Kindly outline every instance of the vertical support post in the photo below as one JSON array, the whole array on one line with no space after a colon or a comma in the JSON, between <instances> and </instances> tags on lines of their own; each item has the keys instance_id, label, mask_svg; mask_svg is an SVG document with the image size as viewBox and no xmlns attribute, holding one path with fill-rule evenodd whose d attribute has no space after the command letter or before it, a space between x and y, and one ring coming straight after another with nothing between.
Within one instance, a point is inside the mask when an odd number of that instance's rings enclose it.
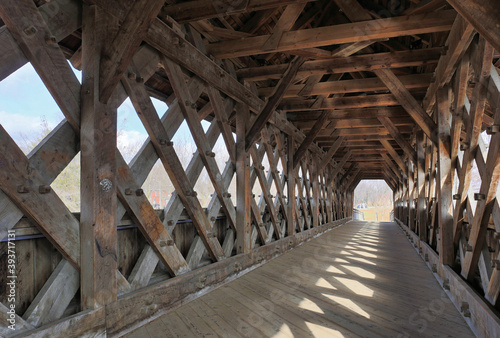
<instances>
[{"instance_id":1,"label":"vertical support post","mask_svg":"<svg viewBox=\"0 0 500 338\"><path fill-rule=\"evenodd\" d=\"M99 84L101 49L100 41L106 32L105 20L99 12L97 6L84 6L82 33L82 65L81 124L81 214L80 222L81 284L81 303L83 309L95 309L115 301L117 297L117 284L116 280L117 266L117 215L116 152L117 115L116 107L111 103L106 105L99 102Z\"/></svg>"},{"instance_id":2,"label":"vertical support post","mask_svg":"<svg viewBox=\"0 0 500 338\"><path fill-rule=\"evenodd\" d=\"M416 229L415 224L415 219L414 196L414 165L412 161L408 159L408 210L409 216L408 214L409 223L408 225L410 229L411 230L415 232Z\"/></svg>"},{"instance_id":3,"label":"vertical support post","mask_svg":"<svg viewBox=\"0 0 500 338\"><path fill-rule=\"evenodd\" d=\"M311 209L312 216L313 222L313 227L318 227L319 225L319 188L317 168L317 162L315 157L313 156L312 164L311 166L312 168L310 177L312 181L313 195Z\"/></svg>"},{"instance_id":4,"label":"vertical support post","mask_svg":"<svg viewBox=\"0 0 500 338\"><path fill-rule=\"evenodd\" d=\"M334 201L333 188L333 183L327 184L326 188L327 194L327 206L328 222L332 222L334 219L333 205ZM326 173L325 182L329 182L328 181L328 177L331 173L332 172L328 169L324 172Z\"/></svg>"},{"instance_id":5,"label":"vertical support post","mask_svg":"<svg viewBox=\"0 0 500 338\"><path fill-rule=\"evenodd\" d=\"M250 114L248 106L238 103L236 106L236 135L237 139L236 146L236 185L237 195L236 218L236 228L237 232L236 241L237 253L248 253L251 249L251 216L250 212L251 204L250 175L250 156L249 152L245 151L246 146L245 139Z\"/></svg>"},{"instance_id":6,"label":"vertical support post","mask_svg":"<svg viewBox=\"0 0 500 338\"><path fill-rule=\"evenodd\" d=\"M295 234L295 218L296 220L295 211L296 206L295 189L295 176L294 163L293 159L295 151L294 142L294 136L290 134L287 138L287 198L288 202L287 209L288 217L287 232L288 236Z\"/></svg>"},{"instance_id":7,"label":"vertical support post","mask_svg":"<svg viewBox=\"0 0 500 338\"><path fill-rule=\"evenodd\" d=\"M402 220L405 225L409 226L408 217L409 206L408 201L408 178L406 177L407 178L403 180L403 186L402 205L402 215L403 219Z\"/></svg>"},{"instance_id":8,"label":"vertical support post","mask_svg":"<svg viewBox=\"0 0 500 338\"><path fill-rule=\"evenodd\" d=\"M440 263L449 265L453 265L454 259L453 232L452 191L452 178L450 121L450 95L448 86L437 91L438 125L438 173L437 177L438 199L439 200L438 207L439 233L440 240L439 243L439 253Z\"/></svg>"},{"instance_id":9,"label":"vertical support post","mask_svg":"<svg viewBox=\"0 0 500 338\"><path fill-rule=\"evenodd\" d=\"M424 134L422 130L418 130L416 135L417 157L417 213L416 217L417 219L419 236L420 240L427 241L427 221L426 206L425 183L425 161L426 157L424 143Z\"/></svg>"}]
</instances>

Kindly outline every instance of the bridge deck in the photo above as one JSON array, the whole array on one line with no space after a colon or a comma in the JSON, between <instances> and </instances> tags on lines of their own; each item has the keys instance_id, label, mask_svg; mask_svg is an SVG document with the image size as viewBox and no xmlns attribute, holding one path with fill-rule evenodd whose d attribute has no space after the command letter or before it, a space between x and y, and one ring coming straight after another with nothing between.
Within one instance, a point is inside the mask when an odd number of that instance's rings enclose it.
<instances>
[{"instance_id":1,"label":"bridge deck","mask_svg":"<svg viewBox=\"0 0 500 338\"><path fill-rule=\"evenodd\" d=\"M359 336L364 337L469 337L474 335L424 263L411 246L398 226L394 223L354 221L333 230L217 289L177 309L130 333L127 337L186 337L201 336L304 337L308 336L325 337Z\"/></svg>"}]
</instances>

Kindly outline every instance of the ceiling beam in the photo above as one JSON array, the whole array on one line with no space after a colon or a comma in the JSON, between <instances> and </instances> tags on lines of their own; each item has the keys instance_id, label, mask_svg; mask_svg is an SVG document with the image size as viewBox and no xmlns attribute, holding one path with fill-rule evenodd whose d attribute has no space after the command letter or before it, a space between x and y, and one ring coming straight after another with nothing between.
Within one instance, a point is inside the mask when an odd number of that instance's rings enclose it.
<instances>
[{"instance_id":1,"label":"ceiling beam","mask_svg":"<svg viewBox=\"0 0 500 338\"><path fill-rule=\"evenodd\" d=\"M384 91L388 90L386 84L377 78L367 78L365 79L355 79L336 81L321 82L314 85L309 95L323 95L340 94L361 92ZM402 86L408 90L428 89L427 88L431 82L432 74L428 73L422 74L413 74L396 77L402 85ZM286 98L298 96L305 86L305 84L291 85L289 89L284 96ZM258 92L259 96L268 97L272 95L275 90L275 87L269 87L265 88L260 88Z\"/></svg>"},{"instance_id":2,"label":"ceiling beam","mask_svg":"<svg viewBox=\"0 0 500 338\"><path fill-rule=\"evenodd\" d=\"M249 151L252 144L256 142L259 137L261 131L273 114L281 101L285 93L291 85L292 81L295 77L298 70L305 60L303 57L296 57L290 64L282 79L280 80L273 93L264 107L247 133L245 140L246 151Z\"/></svg>"},{"instance_id":3,"label":"ceiling beam","mask_svg":"<svg viewBox=\"0 0 500 338\"><path fill-rule=\"evenodd\" d=\"M396 17L330 26L294 31L284 33L276 49L267 52L281 52L298 49L348 43L416 34L423 34L450 30L457 13L451 9L430 14ZM262 53L261 47L268 39L269 35L260 36L219 42L207 45L207 52L218 58L229 58L247 56Z\"/></svg>"},{"instance_id":4,"label":"ceiling beam","mask_svg":"<svg viewBox=\"0 0 500 338\"><path fill-rule=\"evenodd\" d=\"M306 153L308 149L313 142L316 137L323 127L323 126L327 120L329 115L329 111L325 110L316 121L311 129L295 153L293 159L294 166L296 166L302 159Z\"/></svg>"},{"instance_id":5,"label":"ceiling beam","mask_svg":"<svg viewBox=\"0 0 500 338\"><path fill-rule=\"evenodd\" d=\"M415 66L423 66L437 63L443 50L442 48L425 48L427 49L400 51L389 53L379 53L341 57L328 58L328 60L313 60L305 62L297 74L298 77L305 77L313 75L320 75L338 73L345 73L359 71L372 71L376 69L389 68L399 68ZM261 81L271 79L279 79L283 74L287 68L287 64L280 64L258 67L252 67L240 69L236 73L239 79L243 79L249 81Z\"/></svg>"},{"instance_id":6,"label":"ceiling beam","mask_svg":"<svg viewBox=\"0 0 500 338\"><path fill-rule=\"evenodd\" d=\"M455 9L458 13L474 26L475 29L498 51L500 51L500 5L498 1L492 0L447 0Z\"/></svg>"},{"instance_id":7,"label":"ceiling beam","mask_svg":"<svg viewBox=\"0 0 500 338\"><path fill-rule=\"evenodd\" d=\"M259 11L295 4L305 4L308 2L318 1L316 0L258 0L236 1L224 1L202 0L192 0L170 5L164 7L161 13L161 16L170 16L180 23L184 23L217 17L223 15L230 15L245 12L249 13L255 11Z\"/></svg>"}]
</instances>

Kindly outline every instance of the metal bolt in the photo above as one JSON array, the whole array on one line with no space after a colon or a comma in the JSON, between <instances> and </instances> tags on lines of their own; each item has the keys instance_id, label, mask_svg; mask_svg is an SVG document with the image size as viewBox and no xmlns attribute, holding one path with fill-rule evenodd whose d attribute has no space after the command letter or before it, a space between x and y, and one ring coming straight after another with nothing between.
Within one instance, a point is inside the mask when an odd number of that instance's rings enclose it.
<instances>
[{"instance_id":1,"label":"metal bolt","mask_svg":"<svg viewBox=\"0 0 500 338\"><path fill-rule=\"evenodd\" d=\"M464 245L464 250L470 252L474 249L473 248L472 245L471 245L467 243Z\"/></svg>"},{"instance_id":2,"label":"metal bolt","mask_svg":"<svg viewBox=\"0 0 500 338\"><path fill-rule=\"evenodd\" d=\"M180 41L178 37L174 37L172 40L172 44L175 45L179 45Z\"/></svg>"},{"instance_id":3,"label":"metal bolt","mask_svg":"<svg viewBox=\"0 0 500 338\"><path fill-rule=\"evenodd\" d=\"M486 194L478 193L474 193L474 199L479 201L480 200L484 200L486 196L484 195Z\"/></svg>"},{"instance_id":4,"label":"metal bolt","mask_svg":"<svg viewBox=\"0 0 500 338\"><path fill-rule=\"evenodd\" d=\"M23 30L26 35L29 36L34 35L37 31L37 30L34 26L30 26L28 27Z\"/></svg>"},{"instance_id":5,"label":"metal bolt","mask_svg":"<svg viewBox=\"0 0 500 338\"><path fill-rule=\"evenodd\" d=\"M231 196L231 194L227 192L225 192L222 194L224 198L230 198Z\"/></svg>"},{"instance_id":6,"label":"metal bolt","mask_svg":"<svg viewBox=\"0 0 500 338\"><path fill-rule=\"evenodd\" d=\"M48 185L40 185L39 188L39 193L42 194L46 194L51 192L51 187Z\"/></svg>"},{"instance_id":7,"label":"metal bolt","mask_svg":"<svg viewBox=\"0 0 500 338\"><path fill-rule=\"evenodd\" d=\"M215 222L216 220L216 218L212 216L210 219L211 222Z\"/></svg>"},{"instance_id":8,"label":"metal bolt","mask_svg":"<svg viewBox=\"0 0 500 338\"><path fill-rule=\"evenodd\" d=\"M215 157L215 153L211 151L206 151L206 153L205 153L207 157Z\"/></svg>"},{"instance_id":9,"label":"metal bolt","mask_svg":"<svg viewBox=\"0 0 500 338\"><path fill-rule=\"evenodd\" d=\"M55 37L55 36L50 35L52 36L46 36L45 39L45 43L50 46L54 47L57 46L57 41Z\"/></svg>"},{"instance_id":10,"label":"metal bolt","mask_svg":"<svg viewBox=\"0 0 500 338\"><path fill-rule=\"evenodd\" d=\"M490 135L500 132L500 125L493 125L489 127L486 130L487 134Z\"/></svg>"},{"instance_id":11,"label":"metal bolt","mask_svg":"<svg viewBox=\"0 0 500 338\"><path fill-rule=\"evenodd\" d=\"M145 82L144 81L144 78L139 76L137 77L136 78L136 82L141 83Z\"/></svg>"},{"instance_id":12,"label":"metal bolt","mask_svg":"<svg viewBox=\"0 0 500 338\"><path fill-rule=\"evenodd\" d=\"M453 200L460 200L461 199L461 195L459 194L454 194L453 196Z\"/></svg>"},{"instance_id":13,"label":"metal bolt","mask_svg":"<svg viewBox=\"0 0 500 338\"><path fill-rule=\"evenodd\" d=\"M174 221L172 220L168 220L167 223L168 226L170 226L174 225Z\"/></svg>"},{"instance_id":14,"label":"metal bolt","mask_svg":"<svg viewBox=\"0 0 500 338\"><path fill-rule=\"evenodd\" d=\"M469 149L470 145L470 143L466 142L465 142L460 145L460 149L461 151L465 151L465 150Z\"/></svg>"},{"instance_id":15,"label":"metal bolt","mask_svg":"<svg viewBox=\"0 0 500 338\"><path fill-rule=\"evenodd\" d=\"M443 282L443 288L446 290L450 290L449 279L445 279Z\"/></svg>"},{"instance_id":16,"label":"metal bolt","mask_svg":"<svg viewBox=\"0 0 500 338\"><path fill-rule=\"evenodd\" d=\"M128 74L128 78L132 80L135 80L136 78L136 74L132 72L129 72Z\"/></svg>"},{"instance_id":17,"label":"metal bolt","mask_svg":"<svg viewBox=\"0 0 500 338\"><path fill-rule=\"evenodd\" d=\"M18 185L17 188L17 192L20 193L28 193L30 191L29 187L22 185Z\"/></svg>"},{"instance_id":18,"label":"metal bolt","mask_svg":"<svg viewBox=\"0 0 500 338\"><path fill-rule=\"evenodd\" d=\"M138 189L135 191L137 197L138 196L143 196L144 194L144 193L143 189Z\"/></svg>"},{"instance_id":19,"label":"metal bolt","mask_svg":"<svg viewBox=\"0 0 500 338\"><path fill-rule=\"evenodd\" d=\"M133 195L134 193L134 191L132 189L128 188L126 189L125 190L125 195Z\"/></svg>"},{"instance_id":20,"label":"metal bolt","mask_svg":"<svg viewBox=\"0 0 500 338\"><path fill-rule=\"evenodd\" d=\"M437 265L436 264L432 264L432 271L433 273L437 273Z\"/></svg>"}]
</instances>

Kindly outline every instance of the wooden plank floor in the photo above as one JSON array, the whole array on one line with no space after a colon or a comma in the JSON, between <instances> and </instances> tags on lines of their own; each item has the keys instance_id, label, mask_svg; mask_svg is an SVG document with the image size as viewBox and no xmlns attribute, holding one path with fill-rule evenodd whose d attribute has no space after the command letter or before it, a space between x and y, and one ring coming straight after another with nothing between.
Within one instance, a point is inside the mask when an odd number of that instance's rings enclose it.
<instances>
[{"instance_id":1,"label":"wooden plank floor","mask_svg":"<svg viewBox=\"0 0 500 338\"><path fill-rule=\"evenodd\" d=\"M126 337L326 337L474 337L472 332L399 228L395 223L354 221L333 230L275 259L239 278L173 311L130 333Z\"/></svg>"}]
</instances>

